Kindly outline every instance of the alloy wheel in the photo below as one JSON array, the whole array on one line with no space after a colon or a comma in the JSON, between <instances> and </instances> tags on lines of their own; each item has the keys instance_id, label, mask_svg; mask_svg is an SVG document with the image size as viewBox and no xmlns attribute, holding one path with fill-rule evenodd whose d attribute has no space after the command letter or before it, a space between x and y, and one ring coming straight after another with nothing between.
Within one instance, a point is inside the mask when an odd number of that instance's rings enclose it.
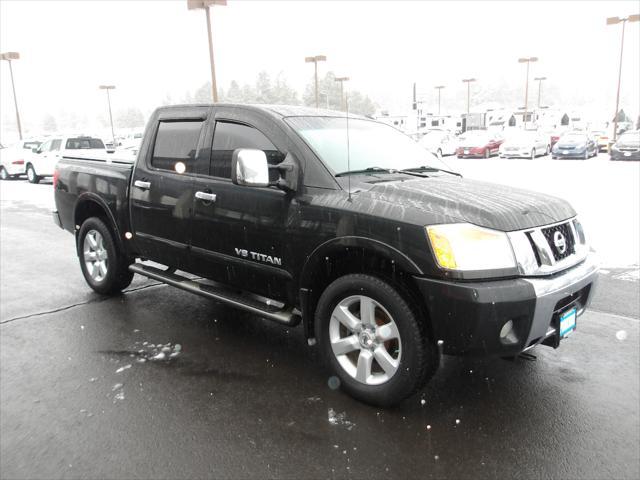
<instances>
[{"instance_id":1,"label":"alloy wheel","mask_svg":"<svg viewBox=\"0 0 640 480\"><path fill-rule=\"evenodd\" d=\"M108 253L104 244L104 237L96 230L90 230L85 236L83 244L83 257L87 271L91 278L97 282L103 281L108 272L109 263Z\"/></svg>"},{"instance_id":2,"label":"alloy wheel","mask_svg":"<svg viewBox=\"0 0 640 480\"><path fill-rule=\"evenodd\" d=\"M368 385L380 385L390 380L396 373L399 367L402 353L402 348L399 330L392 316L382 305L372 298L362 295L355 295L343 299L334 309L329 324L329 338L334 356L344 371L358 382Z\"/></svg>"}]
</instances>

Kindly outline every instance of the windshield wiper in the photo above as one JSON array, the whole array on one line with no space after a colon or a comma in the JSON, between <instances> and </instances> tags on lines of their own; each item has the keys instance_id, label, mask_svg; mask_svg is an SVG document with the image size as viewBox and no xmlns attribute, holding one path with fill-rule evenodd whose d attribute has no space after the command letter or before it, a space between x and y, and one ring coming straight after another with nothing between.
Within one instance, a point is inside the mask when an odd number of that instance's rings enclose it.
<instances>
[{"instance_id":1,"label":"windshield wiper","mask_svg":"<svg viewBox=\"0 0 640 480\"><path fill-rule=\"evenodd\" d=\"M395 173L399 170L379 167L369 167L364 169L351 170L338 173L334 176L338 177L355 174L379 173Z\"/></svg>"},{"instance_id":2,"label":"windshield wiper","mask_svg":"<svg viewBox=\"0 0 640 480\"><path fill-rule=\"evenodd\" d=\"M452 171L429 166L420 166L402 170L398 170L401 172L406 173L414 172L412 173L421 172L425 172L429 171L436 172L442 172L454 175L463 178L462 174Z\"/></svg>"}]
</instances>

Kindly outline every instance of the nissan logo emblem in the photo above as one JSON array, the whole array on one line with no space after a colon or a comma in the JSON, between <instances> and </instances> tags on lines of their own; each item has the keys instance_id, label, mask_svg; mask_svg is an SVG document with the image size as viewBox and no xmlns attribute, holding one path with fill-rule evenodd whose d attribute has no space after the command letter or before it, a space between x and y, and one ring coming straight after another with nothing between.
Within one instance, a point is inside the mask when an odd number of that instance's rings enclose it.
<instances>
[{"instance_id":1,"label":"nissan logo emblem","mask_svg":"<svg viewBox=\"0 0 640 480\"><path fill-rule=\"evenodd\" d=\"M565 237L560 231L556 231L553 236L553 241L555 246L557 250L560 254L564 254L566 252L567 246Z\"/></svg>"}]
</instances>

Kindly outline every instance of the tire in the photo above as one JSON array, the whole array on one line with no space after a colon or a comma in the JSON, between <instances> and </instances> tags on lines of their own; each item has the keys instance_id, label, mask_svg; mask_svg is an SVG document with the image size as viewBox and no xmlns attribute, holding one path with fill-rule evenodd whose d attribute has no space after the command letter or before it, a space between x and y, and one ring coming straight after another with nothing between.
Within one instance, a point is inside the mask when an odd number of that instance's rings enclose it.
<instances>
[{"instance_id":1,"label":"tire","mask_svg":"<svg viewBox=\"0 0 640 480\"><path fill-rule=\"evenodd\" d=\"M417 391L437 370L439 359L436 346L428 339L419 314L399 291L384 281L373 276L361 274L351 274L339 278L329 285L322 294L316 310L315 321L315 332L323 357L341 381L341 388L355 398L369 404L385 407L395 405ZM360 311L362 305L369 305L372 327L366 328L367 322L361 322ZM387 335L388 340L381 341L379 335ZM345 353L334 353L336 349L345 349Z\"/></svg>"},{"instance_id":2,"label":"tire","mask_svg":"<svg viewBox=\"0 0 640 480\"><path fill-rule=\"evenodd\" d=\"M491 154L490 149L488 148L485 149L484 158L486 159L490 158Z\"/></svg>"},{"instance_id":3,"label":"tire","mask_svg":"<svg viewBox=\"0 0 640 480\"><path fill-rule=\"evenodd\" d=\"M11 177L8 173L6 169L2 166L0 166L0 180L6 181L4 180L9 180Z\"/></svg>"},{"instance_id":4,"label":"tire","mask_svg":"<svg viewBox=\"0 0 640 480\"><path fill-rule=\"evenodd\" d=\"M442 151L443 150L439 149L437 151L437 156L438 158L442 158L443 154L442 156Z\"/></svg>"},{"instance_id":5,"label":"tire","mask_svg":"<svg viewBox=\"0 0 640 480\"><path fill-rule=\"evenodd\" d=\"M35 170L32 164L28 164L26 170L28 181L33 184L38 184L40 181L40 177L37 175Z\"/></svg>"},{"instance_id":6,"label":"tire","mask_svg":"<svg viewBox=\"0 0 640 480\"><path fill-rule=\"evenodd\" d=\"M536 152L535 148L533 149L532 150L530 155L530 159L533 160L536 158Z\"/></svg>"},{"instance_id":7,"label":"tire","mask_svg":"<svg viewBox=\"0 0 640 480\"><path fill-rule=\"evenodd\" d=\"M590 157L588 149L585 149L584 157L583 158L584 160L588 160Z\"/></svg>"},{"instance_id":8,"label":"tire","mask_svg":"<svg viewBox=\"0 0 640 480\"><path fill-rule=\"evenodd\" d=\"M551 149L550 145L547 145L546 148L545 152L545 156L548 156L550 154L551 150Z\"/></svg>"},{"instance_id":9,"label":"tire","mask_svg":"<svg viewBox=\"0 0 640 480\"><path fill-rule=\"evenodd\" d=\"M96 292L105 295L112 295L118 293L129 285L133 278L133 272L128 271L128 267L132 262L120 252L116 245L111 231L100 218L91 217L82 224L78 237L77 251L82 272L86 282Z\"/></svg>"}]
</instances>

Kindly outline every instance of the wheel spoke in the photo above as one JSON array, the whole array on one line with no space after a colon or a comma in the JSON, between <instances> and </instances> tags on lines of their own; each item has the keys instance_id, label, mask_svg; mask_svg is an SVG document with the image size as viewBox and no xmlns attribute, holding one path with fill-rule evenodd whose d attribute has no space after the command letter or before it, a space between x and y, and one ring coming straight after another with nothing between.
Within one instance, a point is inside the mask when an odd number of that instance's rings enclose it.
<instances>
[{"instance_id":1,"label":"wheel spoke","mask_svg":"<svg viewBox=\"0 0 640 480\"><path fill-rule=\"evenodd\" d=\"M357 365L356 378L359 382L367 383L367 379L371 376L371 370L372 366L373 356L372 352L368 350L361 350L359 356Z\"/></svg>"},{"instance_id":2,"label":"wheel spoke","mask_svg":"<svg viewBox=\"0 0 640 480\"><path fill-rule=\"evenodd\" d=\"M397 370L399 362L391 357L387 351L383 346L378 346L374 351L373 355L378 363L380 365L387 375L391 376Z\"/></svg>"},{"instance_id":3,"label":"wheel spoke","mask_svg":"<svg viewBox=\"0 0 640 480\"><path fill-rule=\"evenodd\" d=\"M86 261L93 261L97 260L97 253L88 249L86 251L85 249L84 256Z\"/></svg>"},{"instance_id":4,"label":"wheel spoke","mask_svg":"<svg viewBox=\"0 0 640 480\"><path fill-rule=\"evenodd\" d=\"M360 297L360 318L363 325L368 326L375 326L375 306L374 302L371 298L367 297Z\"/></svg>"},{"instance_id":5,"label":"wheel spoke","mask_svg":"<svg viewBox=\"0 0 640 480\"><path fill-rule=\"evenodd\" d=\"M104 276L106 275L107 271L106 262L103 260L98 263L99 265L99 270L101 275Z\"/></svg>"},{"instance_id":6,"label":"wheel spoke","mask_svg":"<svg viewBox=\"0 0 640 480\"><path fill-rule=\"evenodd\" d=\"M351 335L351 336L343 338L332 343L332 348L335 355L343 355L351 352L356 350L360 348L360 346L357 335Z\"/></svg>"},{"instance_id":7,"label":"wheel spoke","mask_svg":"<svg viewBox=\"0 0 640 480\"><path fill-rule=\"evenodd\" d=\"M395 323L391 322L384 325L377 327L376 334L379 340L383 342L398 338L399 338L399 332Z\"/></svg>"},{"instance_id":8,"label":"wheel spoke","mask_svg":"<svg viewBox=\"0 0 640 480\"><path fill-rule=\"evenodd\" d=\"M97 247L97 242L94 233L89 233L86 238L87 238L88 241L90 246L92 249L96 249Z\"/></svg>"},{"instance_id":9,"label":"wheel spoke","mask_svg":"<svg viewBox=\"0 0 640 480\"><path fill-rule=\"evenodd\" d=\"M333 317L335 318L348 329L354 332L361 322L349 311L347 306L340 305L333 311Z\"/></svg>"}]
</instances>

